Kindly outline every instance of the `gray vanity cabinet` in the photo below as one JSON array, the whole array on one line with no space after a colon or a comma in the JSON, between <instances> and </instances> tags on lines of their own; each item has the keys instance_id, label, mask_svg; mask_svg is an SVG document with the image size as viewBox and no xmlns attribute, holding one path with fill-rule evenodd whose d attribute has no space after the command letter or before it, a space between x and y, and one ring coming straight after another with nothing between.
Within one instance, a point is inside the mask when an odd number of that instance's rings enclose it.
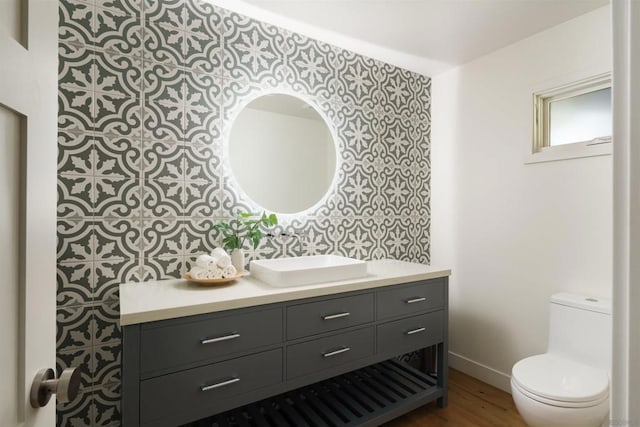
<instances>
[{"instance_id":1,"label":"gray vanity cabinet","mask_svg":"<svg viewBox=\"0 0 640 427\"><path fill-rule=\"evenodd\" d=\"M286 379L290 380L313 373L320 372L372 356L375 351L375 332L373 326L347 332L334 334L326 337L288 346L286 353L287 357L286 364Z\"/></svg>"},{"instance_id":2,"label":"gray vanity cabinet","mask_svg":"<svg viewBox=\"0 0 640 427\"><path fill-rule=\"evenodd\" d=\"M148 376L165 372L170 372L179 367L219 358L240 352L249 352L253 349L273 344L277 344L283 342L282 309L278 307L265 310L258 310L247 312L237 312L233 311L209 318L196 316L183 319L149 323L142 326L140 342L141 374Z\"/></svg>"},{"instance_id":3,"label":"gray vanity cabinet","mask_svg":"<svg viewBox=\"0 0 640 427\"><path fill-rule=\"evenodd\" d=\"M324 300L289 305L286 309L286 332L288 341L295 339L368 323L374 321L374 294L371 292L358 295L340 297Z\"/></svg>"},{"instance_id":4,"label":"gray vanity cabinet","mask_svg":"<svg viewBox=\"0 0 640 427\"><path fill-rule=\"evenodd\" d=\"M141 382L140 389L140 417L143 425L173 425L164 421L174 419L178 422L185 416L185 421L190 421L188 413L181 414L187 409L193 413L208 414L212 404L224 401L263 387L280 384L282 380L282 349L274 349L178 372L148 379Z\"/></svg>"},{"instance_id":5,"label":"gray vanity cabinet","mask_svg":"<svg viewBox=\"0 0 640 427\"><path fill-rule=\"evenodd\" d=\"M443 406L447 403L447 345L448 281L447 277L345 293L126 326L123 330L123 363L122 414L124 427L151 426L177 426L294 390L310 387L330 389L317 383L333 378L346 388L337 387L336 396L330 396L322 401L343 402L356 382L354 375L368 375L377 393L388 381L391 388L411 390L413 394L386 407L362 415L361 421L354 424L377 425L432 400ZM409 368L387 360L432 346L437 348L437 376L431 377L423 373L415 380L408 374ZM334 416L336 425L351 424ZM359 397L354 405L362 405Z\"/></svg>"},{"instance_id":6,"label":"gray vanity cabinet","mask_svg":"<svg viewBox=\"0 0 640 427\"><path fill-rule=\"evenodd\" d=\"M444 312L442 310L425 314L411 317L389 322L382 324L377 327L377 354L395 354L405 352L409 352L418 348L437 344L443 341L444 337Z\"/></svg>"}]
</instances>

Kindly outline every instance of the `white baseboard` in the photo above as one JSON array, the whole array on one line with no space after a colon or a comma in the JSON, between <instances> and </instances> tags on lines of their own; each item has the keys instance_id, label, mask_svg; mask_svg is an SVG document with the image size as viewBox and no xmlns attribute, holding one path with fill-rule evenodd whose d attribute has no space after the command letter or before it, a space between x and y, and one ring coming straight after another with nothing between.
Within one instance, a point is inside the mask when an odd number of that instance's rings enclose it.
<instances>
[{"instance_id":1,"label":"white baseboard","mask_svg":"<svg viewBox=\"0 0 640 427\"><path fill-rule=\"evenodd\" d=\"M449 366L464 373L511 394L510 380L511 379L510 375L504 373L453 352L449 352Z\"/></svg>"}]
</instances>

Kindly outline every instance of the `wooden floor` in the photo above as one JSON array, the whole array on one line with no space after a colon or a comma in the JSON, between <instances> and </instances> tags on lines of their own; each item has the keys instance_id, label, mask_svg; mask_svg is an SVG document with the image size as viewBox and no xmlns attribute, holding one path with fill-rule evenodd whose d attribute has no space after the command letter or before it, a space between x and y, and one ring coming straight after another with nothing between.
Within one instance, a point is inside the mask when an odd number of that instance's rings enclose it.
<instances>
[{"instance_id":1,"label":"wooden floor","mask_svg":"<svg viewBox=\"0 0 640 427\"><path fill-rule=\"evenodd\" d=\"M516 409L510 394L484 383L458 371L450 369L449 374L449 402L447 408L439 408L433 403L427 405L417 409L385 425L385 427L426 427L435 426L488 427L527 427L519 415Z\"/></svg>"}]
</instances>

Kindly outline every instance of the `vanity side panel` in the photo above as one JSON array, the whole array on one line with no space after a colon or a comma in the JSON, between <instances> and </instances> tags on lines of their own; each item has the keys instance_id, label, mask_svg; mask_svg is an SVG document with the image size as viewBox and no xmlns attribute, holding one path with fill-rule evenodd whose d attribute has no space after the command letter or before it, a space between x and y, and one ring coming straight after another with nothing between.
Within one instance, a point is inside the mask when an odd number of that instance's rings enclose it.
<instances>
[{"instance_id":1,"label":"vanity side panel","mask_svg":"<svg viewBox=\"0 0 640 427\"><path fill-rule=\"evenodd\" d=\"M140 393L140 329L140 325L123 326L122 380L121 413L123 427L139 427Z\"/></svg>"},{"instance_id":2,"label":"vanity side panel","mask_svg":"<svg viewBox=\"0 0 640 427\"><path fill-rule=\"evenodd\" d=\"M438 376L438 386L442 388L443 392L443 396L437 400L437 405L440 407L446 407L448 403L448 326L449 304L449 282L448 277L443 278L444 298L444 311L443 324L444 338L438 346L438 355L437 353L438 360L437 364Z\"/></svg>"}]
</instances>

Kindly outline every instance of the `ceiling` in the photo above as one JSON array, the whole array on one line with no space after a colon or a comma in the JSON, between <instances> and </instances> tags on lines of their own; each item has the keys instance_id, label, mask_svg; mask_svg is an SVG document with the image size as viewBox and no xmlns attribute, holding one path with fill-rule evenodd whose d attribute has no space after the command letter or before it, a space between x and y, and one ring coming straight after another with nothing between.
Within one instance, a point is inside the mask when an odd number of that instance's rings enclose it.
<instances>
[{"instance_id":1,"label":"ceiling","mask_svg":"<svg viewBox=\"0 0 640 427\"><path fill-rule=\"evenodd\" d=\"M409 62L413 59L417 66L406 68L427 68L419 71L435 74L472 60L500 48L607 4L609 0L241 0L226 3L244 3L254 10L261 10L271 17L282 17L290 23L297 22L316 30L313 35L347 48L349 43L371 47L377 46ZM319 30L331 35L330 40L317 35ZM340 37L344 37L345 43L336 42Z\"/></svg>"}]
</instances>

